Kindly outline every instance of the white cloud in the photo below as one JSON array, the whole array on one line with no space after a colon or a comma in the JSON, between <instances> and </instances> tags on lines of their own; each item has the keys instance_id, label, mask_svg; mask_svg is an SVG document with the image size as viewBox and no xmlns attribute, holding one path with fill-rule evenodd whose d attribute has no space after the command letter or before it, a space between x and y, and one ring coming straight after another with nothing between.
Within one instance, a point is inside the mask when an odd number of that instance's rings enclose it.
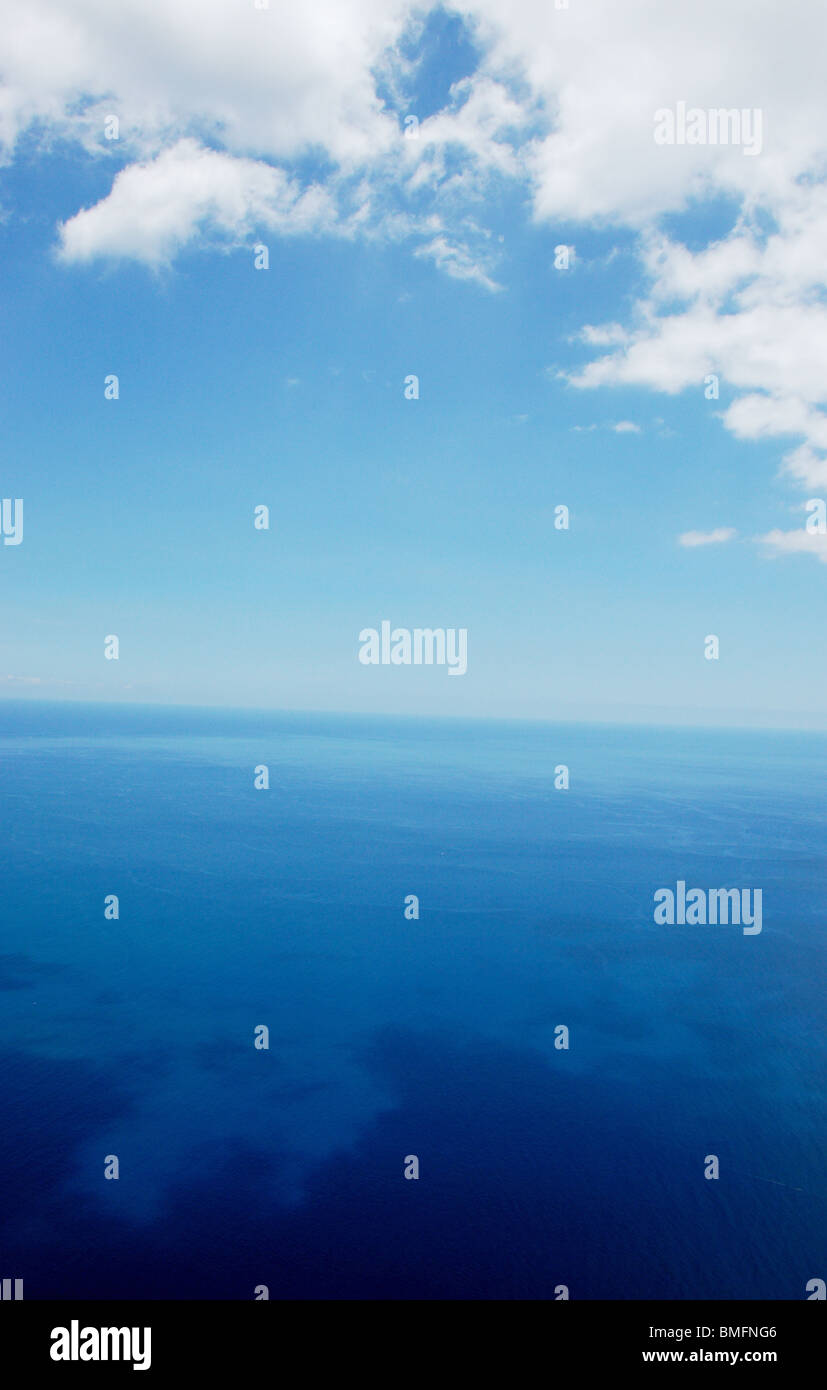
<instances>
[{"instance_id":1,"label":"white cloud","mask_svg":"<svg viewBox=\"0 0 827 1390\"><path fill-rule=\"evenodd\" d=\"M244 0L228 7L226 0L120 0L113 6L98 0L74 0L70 8L60 0L7 0L4 17L4 102L0 114L0 135L8 147L31 119L49 121L64 135L94 136L89 117L77 104L92 99L96 120L106 105L121 119L121 138L151 153L186 133L214 137L230 152L282 159L318 146L340 163L364 163L396 138L395 122L382 108L372 71L386 47L396 40L411 8L407 0L314 0L313 6L272 6L260 11Z\"/></svg>"},{"instance_id":2,"label":"white cloud","mask_svg":"<svg viewBox=\"0 0 827 1390\"><path fill-rule=\"evenodd\" d=\"M468 206L478 200L491 177L525 175L514 132L527 125L537 98L517 102L505 83L482 71L472 81L457 83L443 111L421 121L418 140L404 140L401 122L406 108L390 109L380 95L381 80L392 90L399 71L416 66L399 55L402 36L422 27L423 9L413 0L314 0L314 5L255 9L251 0L119 0L113 7L98 0L75 0L69 12L60 0L6 0L4 19L3 85L0 89L0 152L9 160L23 131L39 132L40 141L73 140L98 157L130 162L115 177L111 192L93 208L68 209L62 230L62 256L68 261L104 256L134 257L152 264L166 263L185 245L233 244L255 229L289 233L305 230L415 239L428 259L452 276L496 289L483 239L465 236ZM317 171L310 190L298 181L297 160ZM103 120L118 116L119 140L106 140Z\"/></svg>"},{"instance_id":3,"label":"white cloud","mask_svg":"<svg viewBox=\"0 0 827 1390\"><path fill-rule=\"evenodd\" d=\"M822 149L826 94L817 64L802 62L801 55L823 50L827 15L808 0L788 0L782 26L772 0L722 6L715 0L696 0L692 6L655 6L648 0L594 0L559 11L546 0L457 0L455 8L475 31L483 56L477 73L459 83L445 109L421 122L420 139L399 145L399 111L385 110L376 85L380 73L391 90L413 65L400 55L400 37L421 28L426 9L418 0L314 0L314 5L255 7L248 0L122 0L115 5L89 0L6 0L0 137L8 150L34 120L60 135L103 148L102 117L108 108L121 118L121 140L147 157L187 135L246 157L282 162L317 149L341 168L372 168L391 152L403 179L417 169L423 180L440 176L443 151L460 146L475 168L528 176L538 218L615 221L638 227L714 188L756 201L790 189L798 176L813 169ZM654 112L681 99L706 107L761 107L765 113L766 149L755 160L728 146L659 147L653 140Z\"/></svg>"},{"instance_id":4,"label":"white cloud","mask_svg":"<svg viewBox=\"0 0 827 1390\"><path fill-rule=\"evenodd\" d=\"M415 0L315 0L314 6L228 7L225 0L124 0L114 7L97 0L74 0L70 13L61 0L8 0L0 137L8 148L33 119L103 149L102 116L108 107L121 118L122 140L150 155L187 134L245 156L284 161L317 148L339 166L370 168L392 151L401 175L428 181L443 174L444 151L460 146L476 168L529 176L537 216L583 220L597 217L639 224L712 185L748 194L785 184L813 163L826 102L818 75L796 61L807 42L818 52L827 29L824 16L804 0L790 0L781 32L775 6L763 0L751 5L746 35L740 7L721 8L715 0L699 0L691 7L657 9L647 0L597 0L559 12L545 0L470 0L455 6L477 33L484 54L477 73L457 85L445 109L422 121L418 141L399 142L399 113L385 110L377 91L377 72L388 80L411 65L398 51L401 35L422 27L424 7ZM746 160L737 148L704 146L661 148L653 140L654 111L688 94L700 105L767 105L774 137L765 158ZM727 65L710 61L709 33Z\"/></svg>"},{"instance_id":5,"label":"white cloud","mask_svg":"<svg viewBox=\"0 0 827 1390\"><path fill-rule=\"evenodd\" d=\"M165 263L199 231L201 236L235 244L267 231L281 233L329 230L336 225L336 212L326 191L316 186L303 190L281 170L255 160L237 158L207 149L191 139L185 139L149 162L132 164L116 176L111 193L92 208L82 210L60 227L60 254L65 261L82 262L99 256L130 257L155 265Z\"/></svg>"},{"instance_id":6,"label":"white cloud","mask_svg":"<svg viewBox=\"0 0 827 1390\"><path fill-rule=\"evenodd\" d=\"M623 384L672 393L694 389L704 410L703 378L713 372L733 397L722 411L723 425L741 440L791 438L782 473L794 486L821 487L827 470L827 300L823 249L827 239L827 90L819 64L807 59L827 47L827 9L808 0L788 0L780 23L776 0L697 0L690 5L658 5L652 0L590 0L559 11L547 0L455 0L454 7L473 31L481 58L476 73L455 84L440 110L420 120L417 140L403 139L404 102L384 104L380 91L400 92L417 65L403 53L402 37L422 28L428 0L314 0L314 4L255 9L250 0L72 0L5 0L0 145L10 159L23 131L39 131L42 141L70 140L119 168L109 193L92 208L66 207L59 250L67 263L115 255L165 265L186 245L233 246L259 236L306 232L412 240L415 252L447 274L489 290L498 288L497 251L481 210L506 179L516 181L535 219L563 238L567 222L632 230L647 288L624 322L584 325L580 341L600 354L568 378L581 390ZM761 109L764 147L754 159L736 145L656 145L654 113L682 101L703 108ZM691 248L662 230L662 217L717 194L731 198L740 212L731 231L707 247ZM120 119L120 140L105 141L102 118L111 112Z\"/></svg>"},{"instance_id":7,"label":"white cloud","mask_svg":"<svg viewBox=\"0 0 827 1390\"><path fill-rule=\"evenodd\" d=\"M632 433L637 434L643 433L641 427L632 421L624 420L611 424L605 423L601 425L595 422L585 425L575 425L570 428L576 432L589 432L599 429L610 429L614 432L620 434ZM553 378L563 374L548 368L546 374Z\"/></svg>"},{"instance_id":8,"label":"white cloud","mask_svg":"<svg viewBox=\"0 0 827 1390\"><path fill-rule=\"evenodd\" d=\"M462 280L473 280L492 291L502 288L491 277L482 263L469 252L467 248L460 245L451 245L444 236L439 236L419 248L415 253L418 257L428 257L434 260L438 267L453 277Z\"/></svg>"},{"instance_id":9,"label":"white cloud","mask_svg":"<svg viewBox=\"0 0 827 1390\"><path fill-rule=\"evenodd\" d=\"M417 169L410 179L411 188L439 179L442 195L456 188L466 190L493 172L514 177L525 177L527 170L523 134L530 129L537 115L533 102L520 103L510 94L505 85L482 73L453 85L450 106L421 123L418 139L405 142L409 158L417 160ZM466 157L462 170L445 180L448 154L458 146Z\"/></svg>"},{"instance_id":10,"label":"white cloud","mask_svg":"<svg viewBox=\"0 0 827 1390\"><path fill-rule=\"evenodd\" d=\"M595 346L609 346L628 343L629 339L629 332L619 324L614 323L599 326L585 325L577 336L585 343Z\"/></svg>"},{"instance_id":11,"label":"white cloud","mask_svg":"<svg viewBox=\"0 0 827 1390\"><path fill-rule=\"evenodd\" d=\"M724 190L752 205L781 203L822 154L827 98L817 65L800 62L801 54L822 51L827 33L827 12L805 0L788 0L782 26L772 0L721 7L717 0L698 0L691 6L654 6L650 0L594 0L559 11L546 0L457 0L455 8L474 31L482 60L473 76L457 83L443 109L421 121L418 140L401 139L401 111L384 107L378 78L393 92L416 65L399 48L403 35L421 31L428 5L416 0L314 0L314 5L256 9L248 0L121 0L72 0L6 0L0 141L8 152L31 123L103 153L155 158L186 137L238 157L283 164L316 153L329 163L331 181L362 171L373 185L409 196L438 189L440 198L476 198L491 175L523 179L538 219L590 221L648 227L661 213L685 207L691 197ZM738 147L705 145L662 147L653 138L655 111L685 98L702 107L762 107L767 138L762 156L747 160ZM703 273L727 278L731 259L751 254L747 243L719 252ZM103 116L110 111L121 120L121 140L103 140Z\"/></svg>"},{"instance_id":12,"label":"white cloud","mask_svg":"<svg viewBox=\"0 0 827 1390\"><path fill-rule=\"evenodd\" d=\"M827 563L827 535L808 531L802 528L798 530L786 531L776 529L756 538L758 542L767 546L776 556L794 554L813 554L823 563Z\"/></svg>"},{"instance_id":13,"label":"white cloud","mask_svg":"<svg viewBox=\"0 0 827 1390\"><path fill-rule=\"evenodd\" d=\"M597 219L642 227L664 212L684 207L692 197L720 188L751 200L772 198L815 165L824 145L825 88L816 64L806 62L807 53L822 50L827 32L827 13L807 0L790 0L782 27L774 0L721 5L715 0L697 0L691 5L660 5L648 0L595 0L560 10L546 0L468 0L461 8L481 21L494 42L485 67L491 73L517 68L545 103L551 129L532 145L530 162L537 216L552 219ZM737 146L657 146L653 137L655 112L680 100L704 108L761 108L764 114L764 150L758 158L746 158Z\"/></svg>"},{"instance_id":14,"label":"white cloud","mask_svg":"<svg viewBox=\"0 0 827 1390\"><path fill-rule=\"evenodd\" d=\"M750 394L739 398L722 414L727 427L740 439L759 439L768 437L803 434L827 447L827 418L795 394L785 395L772 395Z\"/></svg>"},{"instance_id":15,"label":"white cloud","mask_svg":"<svg viewBox=\"0 0 827 1390\"><path fill-rule=\"evenodd\" d=\"M724 543L735 537L737 533L735 529L730 527L721 527L708 532L692 531L685 532L678 537L678 542L682 547L693 548L715 544Z\"/></svg>"},{"instance_id":16,"label":"white cloud","mask_svg":"<svg viewBox=\"0 0 827 1390\"><path fill-rule=\"evenodd\" d=\"M616 385L646 387L672 394L689 389L697 392L698 409L715 409L704 400L704 381L714 373L722 389L738 393L719 415L727 429L739 440L797 439L798 445L783 455L781 474L794 484L809 490L827 487L827 278L822 249L827 239L827 187L811 183L785 193L773 206L775 229L770 236L762 232L758 217L740 219L728 237L695 252L654 231L642 240L642 261L650 282L648 296L637 305L625 339L609 324L602 336L591 326L580 335L587 345L608 346L610 350L569 375L570 384L582 389Z\"/></svg>"},{"instance_id":17,"label":"white cloud","mask_svg":"<svg viewBox=\"0 0 827 1390\"><path fill-rule=\"evenodd\" d=\"M784 457L782 471L795 479L798 483L809 491L820 489L827 489L827 457L818 456L809 445L803 444Z\"/></svg>"}]
</instances>

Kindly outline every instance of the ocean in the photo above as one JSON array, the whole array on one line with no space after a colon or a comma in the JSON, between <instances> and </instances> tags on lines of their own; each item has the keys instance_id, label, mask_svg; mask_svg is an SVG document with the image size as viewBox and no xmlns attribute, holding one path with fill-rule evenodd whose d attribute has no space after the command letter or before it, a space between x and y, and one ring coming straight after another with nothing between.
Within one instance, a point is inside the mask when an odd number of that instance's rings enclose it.
<instances>
[{"instance_id":1,"label":"ocean","mask_svg":"<svg viewBox=\"0 0 827 1390\"><path fill-rule=\"evenodd\" d=\"M825 1277L825 917L827 738L824 734L258 713L7 701L0 703L3 833L0 866L0 1276L24 1278L26 1298L278 1299L805 1299L808 1280ZM761 934L733 925L656 925L653 894L676 885L762 889ZM265 766L270 787L257 790L255 769Z\"/></svg>"}]
</instances>

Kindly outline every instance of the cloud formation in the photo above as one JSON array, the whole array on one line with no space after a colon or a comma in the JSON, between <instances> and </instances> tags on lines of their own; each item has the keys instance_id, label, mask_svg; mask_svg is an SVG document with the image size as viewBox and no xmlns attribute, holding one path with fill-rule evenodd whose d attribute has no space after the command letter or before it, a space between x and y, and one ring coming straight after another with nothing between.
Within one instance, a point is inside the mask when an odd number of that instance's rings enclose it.
<instances>
[{"instance_id":1,"label":"cloud formation","mask_svg":"<svg viewBox=\"0 0 827 1390\"><path fill-rule=\"evenodd\" d=\"M789 484L810 490L827 486L827 301L823 249L827 236L827 92L819 64L801 59L826 47L827 10L806 0L789 0L781 22L775 0L698 0L691 6L657 5L648 0L595 0L558 10L546 0L459 0L455 6L477 55L476 65L425 111L411 110L428 7L411 0L314 0L314 5L255 7L251 0L72 0L6 0L0 93L0 154L11 161L22 138L72 142L112 167L111 190L91 208L69 207L59 229L59 254L66 265L112 256L165 265L186 247L248 245L263 234L360 236L404 241L442 272L489 292L504 284L488 219L506 182L519 191L537 223L615 228L634 237L645 290L621 322L584 325L580 341L594 355L567 379L579 390L631 385L669 394L695 390L714 374L727 398L720 419L741 440L787 439L781 470ZM701 109L761 112L762 151L750 159L733 143L657 144L654 114L682 102ZM731 229L706 246L687 246L666 217L725 198L733 209ZM106 141L103 122L117 115L120 138ZM418 116L412 138L405 138L405 118Z\"/></svg>"},{"instance_id":2,"label":"cloud formation","mask_svg":"<svg viewBox=\"0 0 827 1390\"><path fill-rule=\"evenodd\" d=\"M337 227L337 211L326 190L316 185L303 190L280 169L256 160L237 158L205 148L193 139L183 139L151 161L133 163L117 174L110 195L90 209L84 209L59 227L61 256L65 261L81 262L102 256L131 256L152 265L169 262L176 251L199 234L233 245L243 244L257 233L271 231L283 234L331 230Z\"/></svg>"}]
</instances>

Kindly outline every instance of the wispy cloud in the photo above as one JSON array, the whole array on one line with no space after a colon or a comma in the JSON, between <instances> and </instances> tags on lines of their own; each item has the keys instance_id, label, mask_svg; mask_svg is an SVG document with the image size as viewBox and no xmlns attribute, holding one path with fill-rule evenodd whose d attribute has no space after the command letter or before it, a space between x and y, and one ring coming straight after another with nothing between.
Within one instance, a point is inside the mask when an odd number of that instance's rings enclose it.
<instances>
[{"instance_id":1,"label":"wispy cloud","mask_svg":"<svg viewBox=\"0 0 827 1390\"><path fill-rule=\"evenodd\" d=\"M419 257L427 257L433 259L439 268L456 279L474 281L490 291L496 291L502 288L490 275L486 266L465 247L460 244L452 244L443 236L438 236L428 243L418 248L415 254Z\"/></svg>"},{"instance_id":2,"label":"wispy cloud","mask_svg":"<svg viewBox=\"0 0 827 1390\"><path fill-rule=\"evenodd\" d=\"M809 532L802 528L789 531L776 529L755 538L757 543L765 545L771 554L776 556L796 554L812 554L827 565L827 535L815 532Z\"/></svg>"},{"instance_id":3,"label":"wispy cloud","mask_svg":"<svg viewBox=\"0 0 827 1390\"><path fill-rule=\"evenodd\" d=\"M0 683L8 685L62 687L71 687L76 685L75 681L36 676L26 676L14 674L0 674Z\"/></svg>"},{"instance_id":4,"label":"wispy cloud","mask_svg":"<svg viewBox=\"0 0 827 1390\"><path fill-rule=\"evenodd\" d=\"M688 531L678 536L678 542L682 547L693 548L716 544L724 543L734 538L737 533L736 529L731 527L719 527L708 532L694 531Z\"/></svg>"}]
</instances>

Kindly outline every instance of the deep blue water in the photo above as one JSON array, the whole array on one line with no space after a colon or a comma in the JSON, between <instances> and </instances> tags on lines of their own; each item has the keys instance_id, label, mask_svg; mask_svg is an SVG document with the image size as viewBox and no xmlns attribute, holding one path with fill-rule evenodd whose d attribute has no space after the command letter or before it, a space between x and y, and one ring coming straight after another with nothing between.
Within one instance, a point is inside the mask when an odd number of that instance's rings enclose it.
<instances>
[{"instance_id":1,"label":"deep blue water","mask_svg":"<svg viewBox=\"0 0 827 1390\"><path fill-rule=\"evenodd\" d=\"M100 708L0 702L2 835L0 977L0 1275L25 1278L25 1297L251 1298L262 1283L274 1298L550 1298L565 1284L572 1298L804 1298L808 1279L825 1277L825 916L827 740L823 735ZM652 893L682 878L693 886L763 888L763 933L746 938L737 926L655 926ZM554 790L554 766L570 766L570 790ZM253 768L269 765L270 790L254 790ZM120 920L104 920L105 895L119 895ZM420 920L404 919L405 895L420 896ZM120 1179L104 1180L104 1158L118 1155ZM253 1048L258 1024L270 1027L269 1051ZM704 1158L718 1155L720 1179L704 1179ZM569 1050L554 1048L556 1024L570 1028ZM419 1180L402 1176L408 1154L420 1158Z\"/></svg>"}]
</instances>

